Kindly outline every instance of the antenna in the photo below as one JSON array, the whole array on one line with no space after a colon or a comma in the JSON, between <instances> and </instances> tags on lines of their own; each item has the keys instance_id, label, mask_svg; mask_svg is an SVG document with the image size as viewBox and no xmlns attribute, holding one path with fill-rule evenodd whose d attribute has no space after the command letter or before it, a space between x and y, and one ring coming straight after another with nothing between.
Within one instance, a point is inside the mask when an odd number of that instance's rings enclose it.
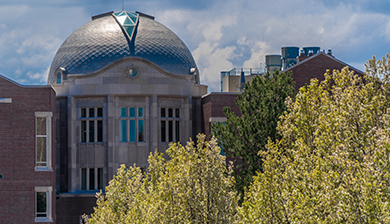
<instances>
[{"instance_id":1,"label":"antenna","mask_svg":"<svg viewBox=\"0 0 390 224\"><path fill-rule=\"evenodd\" d=\"M122 0L122 11L124 11L124 0Z\"/></svg>"}]
</instances>

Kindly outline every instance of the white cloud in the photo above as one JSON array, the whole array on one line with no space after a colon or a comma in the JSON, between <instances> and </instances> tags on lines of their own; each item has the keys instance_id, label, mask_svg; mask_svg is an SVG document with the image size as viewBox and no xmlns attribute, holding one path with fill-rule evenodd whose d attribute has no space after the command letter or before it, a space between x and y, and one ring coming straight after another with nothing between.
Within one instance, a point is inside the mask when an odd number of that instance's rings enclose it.
<instances>
[{"instance_id":1,"label":"white cloud","mask_svg":"<svg viewBox=\"0 0 390 224\"><path fill-rule=\"evenodd\" d=\"M38 81L40 85L41 84L45 84L47 80L48 75L50 67L47 68L47 69L40 72L30 72L32 71L27 72L27 78L28 76L30 80L34 82Z\"/></svg>"}]
</instances>

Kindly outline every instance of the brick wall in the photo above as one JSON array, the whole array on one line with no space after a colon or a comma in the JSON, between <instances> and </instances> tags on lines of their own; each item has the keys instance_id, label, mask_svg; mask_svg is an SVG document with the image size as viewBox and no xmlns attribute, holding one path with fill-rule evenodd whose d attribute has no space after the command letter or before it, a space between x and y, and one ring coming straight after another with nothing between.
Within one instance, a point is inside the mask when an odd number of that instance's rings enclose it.
<instances>
[{"instance_id":1,"label":"brick wall","mask_svg":"<svg viewBox=\"0 0 390 224\"><path fill-rule=\"evenodd\" d=\"M324 75L327 69L331 71L335 70L340 70L348 65L328 55L323 53L318 54L310 57L298 64L286 70L286 71L292 71L292 77L296 84L296 90L298 91L300 87L310 83L310 79L315 78L320 81L324 81ZM360 71L352 69L358 74L362 75L364 74Z\"/></svg>"},{"instance_id":2,"label":"brick wall","mask_svg":"<svg viewBox=\"0 0 390 224\"><path fill-rule=\"evenodd\" d=\"M223 111L224 106L225 107L230 107L231 111L235 114L241 117L241 113L239 109L236 105L235 103L235 99L238 95L240 93L218 92L213 92L203 96L202 101L203 116L204 120L203 119L204 125L204 133L208 141L210 138L210 123L209 121L211 117L226 117Z\"/></svg>"},{"instance_id":3,"label":"brick wall","mask_svg":"<svg viewBox=\"0 0 390 224\"><path fill-rule=\"evenodd\" d=\"M52 201L55 202L55 174L54 170L55 166L55 124L54 120L55 106L55 93L53 89L47 86L27 87L21 86L0 75L0 98L12 98L12 103L0 103L0 174L4 175L0 180L0 223L35 223L35 186L51 186L53 190ZM35 111L46 112L50 111L53 112L52 123L52 163L53 171L35 171ZM55 203L53 203L52 209L53 223L55 223L55 216L56 208Z\"/></svg>"}]
</instances>

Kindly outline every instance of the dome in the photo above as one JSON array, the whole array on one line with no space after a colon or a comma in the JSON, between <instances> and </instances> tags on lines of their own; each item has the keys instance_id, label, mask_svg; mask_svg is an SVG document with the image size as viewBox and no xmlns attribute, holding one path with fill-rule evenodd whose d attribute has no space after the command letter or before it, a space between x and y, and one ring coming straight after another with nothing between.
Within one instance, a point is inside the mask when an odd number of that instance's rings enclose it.
<instances>
[{"instance_id":1,"label":"dome","mask_svg":"<svg viewBox=\"0 0 390 224\"><path fill-rule=\"evenodd\" d=\"M196 68L196 64L190 51L179 37L165 26L155 21L153 17L145 15L141 13L130 13L125 11L117 13L108 13L101 16L97 16L71 34L65 41L58 50L52 62L48 77L48 84L54 84L56 80L55 71L60 68L67 74L75 74L79 75L90 74L104 68L112 63L125 58L138 58L146 60L158 66L167 72L174 75L189 75L191 68Z\"/></svg>"}]
</instances>

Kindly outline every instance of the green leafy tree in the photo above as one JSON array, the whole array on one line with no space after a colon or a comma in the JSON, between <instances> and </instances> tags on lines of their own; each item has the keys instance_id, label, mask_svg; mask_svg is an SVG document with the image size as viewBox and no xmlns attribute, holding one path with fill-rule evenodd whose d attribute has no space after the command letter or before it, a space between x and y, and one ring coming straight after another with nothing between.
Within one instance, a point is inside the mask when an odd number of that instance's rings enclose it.
<instances>
[{"instance_id":1,"label":"green leafy tree","mask_svg":"<svg viewBox=\"0 0 390 224\"><path fill-rule=\"evenodd\" d=\"M286 109L285 101L287 97L294 97L295 85L291 77L291 73L280 73L277 71L272 75L267 73L263 76L256 76L250 83L246 83L244 92L237 97L236 104L240 109L242 115L238 116L231 112L229 107L223 109L227 119L226 124L218 123L212 125L212 132L224 149L228 157L233 159L234 169L234 175L236 179L236 189L243 198L245 187L249 186L257 172L262 170L262 159L258 152L265 150L265 146L269 138L275 140L280 138L276 129L279 116L281 116Z\"/></svg>"},{"instance_id":2,"label":"green leafy tree","mask_svg":"<svg viewBox=\"0 0 390 224\"><path fill-rule=\"evenodd\" d=\"M86 219L87 223L215 223L233 223L236 217L238 196L234 189L234 178L229 175L232 171L226 164L224 156L220 156L220 149L214 140L207 142L204 135L198 135L198 141L196 145L191 141L185 146L178 144L172 144L166 152L170 159L166 161L162 153L155 152L148 157L149 166L147 172L143 174L139 168L134 166L127 168L122 164L117 174L110 182L106 189L105 194L98 194L97 205L91 218Z\"/></svg>"},{"instance_id":3,"label":"green leafy tree","mask_svg":"<svg viewBox=\"0 0 390 224\"><path fill-rule=\"evenodd\" d=\"M301 88L294 102L288 99L288 111L284 114L278 127L282 139L268 142L267 150L260 154L264 157L263 172L254 177L254 182L246 193L242 208L239 209L239 215L242 223L390 223L390 162L389 71L389 57L379 60L372 59L366 63L367 68L365 77L358 77L346 67L340 71L326 72L324 81L320 83L316 80L312 80L309 86Z\"/></svg>"}]
</instances>

